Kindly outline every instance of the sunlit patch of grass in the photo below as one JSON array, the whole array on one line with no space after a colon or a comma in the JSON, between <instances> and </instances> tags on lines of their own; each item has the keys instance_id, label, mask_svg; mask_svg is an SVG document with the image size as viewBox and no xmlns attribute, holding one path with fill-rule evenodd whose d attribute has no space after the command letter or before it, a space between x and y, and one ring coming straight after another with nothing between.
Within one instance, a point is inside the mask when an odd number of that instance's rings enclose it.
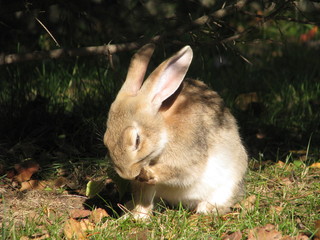
<instances>
[{"instance_id":1,"label":"sunlit patch of grass","mask_svg":"<svg viewBox=\"0 0 320 240\"><path fill-rule=\"evenodd\" d=\"M246 177L247 189L246 200L242 201L232 212L223 216L203 215L198 215L185 209L181 206L170 208L162 202L156 207L153 214L148 221L136 221L130 218L115 218L111 217L105 218L102 222L95 225L94 229L87 232L89 239L209 239L220 239L225 234L240 231L243 237L247 236L249 230L259 226L264 226L268 224L274 224L283 235L297 236L300 232L312 236L315 230L315 221L319 219L320 193L319 169L310 167L310 163L290 155L287 162L272 163L264 160L260 161L254 159L250 160L250 169ZM14 220L7 219L11 224L2 225L4 235L18 239L22 236L32 237L38 234L45 234L56 239L62 239L64 223L68 216L49 215L44 209L39 209L40 218L31 221L27 220L21 225L15 225Z\"/></svg>"}]
</instances>

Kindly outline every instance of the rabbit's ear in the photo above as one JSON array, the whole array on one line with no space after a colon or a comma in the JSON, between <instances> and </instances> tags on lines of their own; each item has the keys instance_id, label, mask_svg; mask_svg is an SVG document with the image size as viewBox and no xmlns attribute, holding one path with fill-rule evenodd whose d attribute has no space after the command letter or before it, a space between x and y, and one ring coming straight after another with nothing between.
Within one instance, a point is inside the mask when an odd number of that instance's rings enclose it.
<instances>
[{"instance_id":1,"label":"rabbit's ear","mask_svg":"<svg viewBox=\"0 0 320 240\"><path fill-rule=\"evenodd\" d=\"M145 74L148 66L148 64L153 53L155 48L155 44L149 43L140 48L134 55L131 60L126 79L120 91L130 95L136 95L140 88L144 79Z\"/></svg>"},{"instance_id":2,"label":"rabbit's ear","mask_svg":"<svg viewBox=\"0 0 320 240\"><path fill-rule=\"evenodd\" d=\"M170 58L165 61L161 64L153 71L145 82L141 89L141 92L148 97L154 106L154 107L159 108L164 100L171 96L179 87L184 78L191 63L193 56L193 52L190 46L186 46Z\"/></svg>"}]
</instances>

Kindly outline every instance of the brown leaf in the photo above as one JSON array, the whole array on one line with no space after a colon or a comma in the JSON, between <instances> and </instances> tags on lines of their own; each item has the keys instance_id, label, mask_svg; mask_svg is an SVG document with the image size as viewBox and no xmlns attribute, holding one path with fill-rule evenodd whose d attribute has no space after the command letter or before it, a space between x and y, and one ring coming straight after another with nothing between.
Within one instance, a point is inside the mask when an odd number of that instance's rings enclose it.
<instances>
[{"instance_id":1,"label":"brown leaf","mask_svg":"<svg viewBox=\"0 0 320 240\"><path fill-rule=\"evenodd\" d=\"M15 164L14 167L17 172L17 174L18 175L14 176L15 181L22 182L30 180L31 176L39 170L40 166L39 164L34 161L30 160L19 164Z\"/></svg>"},{"instance_id":2,"label":"brown leaf","mask_svg":"<svg viewBox=\"0 0 320 240\"><path fill-rule=\"evenodd\" d=\"M105 211L107 210L100 208L98 208L93 210L90 216L90 220L91 220L96 224L100 222L101 222L102 218L107 217L109 217L109 214Z\"/></svg>"},{"instance_id":3,"label":"brown leaf","mask_svg":"<svg viewBox=\"0 0 320 240\"><path fill-rule=\"evenodd\" d=\"M288 236L286 236L283 237L279 240L307 240L311 239L307 236L303 234L300 234L294 237Z\"/></svg>"},{"instance_id":4,"label":"brown leaf","mask_svg":"<svg viewBox=\"0 0 320 240\"><path fill-rule=\"evenodd\" d=\"M88 226L84 223L82 223L72 218L71 218L67 220L64 227L64 234L67 239L75 239L79 240L82 239L86 239L86 235L87 235L85 231L90 230L86 227Z\"/></svg>"},{"instance_id":5,"label":"brown leaf","mask_svg":"<svg viewBox=\"0 0 320 240\"><path fill-rule=\"evenodd\" d=\"M318 163L314 163L309 167L314 168L320 168L320 162L316 162Z\"/></svg>"},{"instance_id":6,"label":"brown leaf","mask_svg":"<svg viewBox=\"0 0 320 240\"><path fill-rule=\"evenodd\" d=\"M310 239L307 235L303 234L300 234L293 239L295 240L309 240ZM316 240L316 238L313 239Z\"/></svg>"},{"instance_id":7,"label":"brown leaf","mask_svg":"<svg viewBox=\"0 0 320 240\"><path fill-rule=\"evenodd\" d=\"M286 165L283 161L279 161L276 163L276 167L277 165L278 167L282 168Z\"/></svg>"},{"instance_id":8,"label":"brown leaf","mask_svg":"<svg viewBox=\"0 0 320 240\"><path fill-rule=\"evenodd\" d=\"M78 209L74 209L70 210L69 214L71 218L77 219L80 218L85 218L89 216L90 216L91 212L90 210Z\"/></svg>"},{"instance_id":9,"label":"brown leaf","mask_svg":"<svg viewBox=\"0 0 320 240\"><path fill-rule=\"evenodd\" d=\"M92 231L94 228L94 224L92 223L87 219L81 219L80 221L80 225L83 230L86 231Z\"/></svg>"},{"instance_id":10,"label":"brown leaf","mask_svg":"<svg viewBox=\"0 0 320 240\"><path fill-rule=\"evenodd\" d=\"M268 224L262 227L257 227L255 228L250 230L248 236L248 240L280 240L282 237L282 233L276 230L274 225L270 224Z\"/></svg>"},{"instance_id":11,"label":"brown leaf","mask_svg":"<svg viewBox=\"0 0 320 240\"><path fill-rule=\"evenodd\" d=\"M6 176L7 178L12 180L15 176L15 172L14 169L11 169L6 172Z\"/></svg>"},{"instance_id":12,"label":"brown leaf","mask_svg":"<svg viewBox=\"0 0 320 240\"><path fill-rule=\"evenodd\" d=\"M320 240L320 220L317 220L315 223L315 227L316 231L314 237L315 235L315 239L318 238Z\"/></svg>"},{"instance_id":13,"label":"brown leaf","mask_svg":"<svg viewBox=\"0 0 320 240\"><path fill-rule=\"evenodd\" d=\"M27 181L21 182L21 189L20 187L19 191L32 190L41 190L45 188L47 184L46 181L34 180L31 180Z\"/></svg>"},{"instance_id":14,"label":"brown leaf","mask_svg":"<svg viewBox=\"0 0 320 240\"><path fill-rule=\"evenodd\" d=\"M246 210L244 211L250 211L254 209L256 199L256 195L252 195L243 200L239 203L235 204L234 208Z\"/></svg>"},{"instance_id":15,"label":"brown leaf","mask_svg":"<svg viewBox=\"0 0 320 240\"><path fill-rule=\"evenodd\" d=\"M242 234L239 230L230 234L227 234L222 236L222 240L241 240L242 236Z\"/></svg>"}]
</instances>

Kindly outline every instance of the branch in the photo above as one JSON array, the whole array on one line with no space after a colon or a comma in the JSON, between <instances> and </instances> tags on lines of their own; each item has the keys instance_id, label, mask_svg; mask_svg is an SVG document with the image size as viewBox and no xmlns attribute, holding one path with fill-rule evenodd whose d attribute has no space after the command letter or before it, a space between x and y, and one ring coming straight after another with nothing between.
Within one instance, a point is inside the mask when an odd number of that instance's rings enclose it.
<instances>
[{"instance_id":1,"label":"branch","mask_svg":"<svg viewBox=\"0 0 320 240\"><path fill-rule=\"evenodd\" d=\"M173 32L165 33L161 35L158 35L146 41L146 39L139 41L129 43L119 44L111 44L100 46L95 46L72 49L57 49L49 51L45 51L22 54L0 54L0 65L10 64L34 60L52 59L56 59L64 57L86 56L97 55L108 55L116 53L116 52L129 51L136 49L140 47L144 44L148 42L152 42L156 43L165 38L169 36L178 36L182 34L195 28L199 28L207 23L212 19L220 19L230 14L235 11L237 11L244 7L247 1L248 0L238 0L235 4L231 4L220 9L209 15L205 15L191 22L190 24L180 27Z\"/></svg>"},{"instance_id":2,"label":"branch","mask_svg":"<svg viewBox=\"0 0 320 240\"><path fill-rule=\"evenodd\" d=\"M57 49L49 51L45 51L37 52L22 54L11 54L7 55L1 54L0 57L0 65L16 63L33 60L54 59L65 57L85 56L98 55L109 55L117 52L128 51L136 49L144 44L141 42L130 42L132 43L120 44L111 44L100 46L95 46L85 47L73 49Z\"/></svg>"}]
</instances>

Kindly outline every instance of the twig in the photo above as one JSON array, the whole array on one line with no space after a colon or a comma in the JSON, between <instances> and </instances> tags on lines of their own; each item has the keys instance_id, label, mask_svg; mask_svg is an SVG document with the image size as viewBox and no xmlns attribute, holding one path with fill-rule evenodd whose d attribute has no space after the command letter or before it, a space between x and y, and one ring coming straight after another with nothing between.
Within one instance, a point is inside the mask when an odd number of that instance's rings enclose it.
<instances>
[{"instance_id":1,"label":"twig","mask_svg":"<svg viewBox=\"0 0 320 240\"><path fill-rule=\"evenodd\" d=\"M35 18L38 22L46 31L50 36L51 37L58 47L60 47L60 45L48 29L36 16Z\"/></svg>"}]
</instances>

